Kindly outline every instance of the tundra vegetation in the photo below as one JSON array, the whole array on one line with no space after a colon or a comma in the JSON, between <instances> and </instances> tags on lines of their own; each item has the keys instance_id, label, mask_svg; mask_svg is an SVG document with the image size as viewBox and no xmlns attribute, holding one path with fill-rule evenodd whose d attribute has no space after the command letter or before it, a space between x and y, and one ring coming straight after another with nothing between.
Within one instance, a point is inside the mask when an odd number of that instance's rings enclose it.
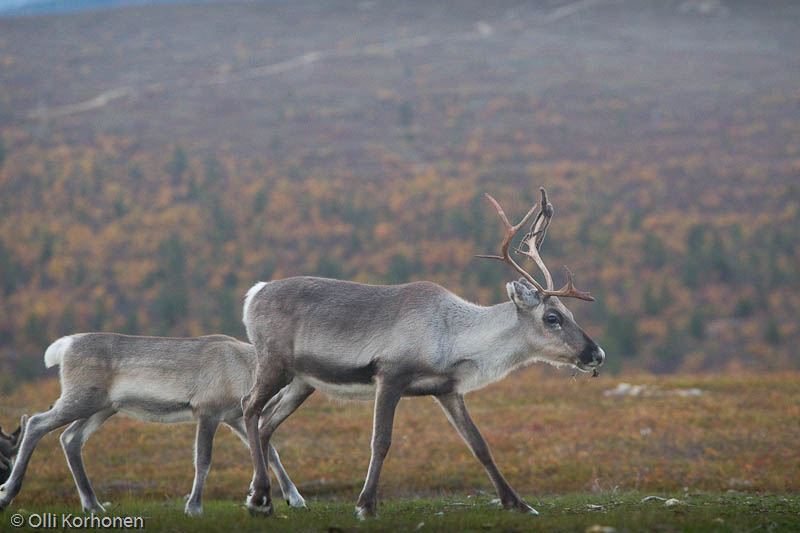
<instances>
[{"instance_id":1,"label":"tundra vegetation","mask_svg":"<svg viewBox=\"0 0 800 533\"><path fill-rule=\"evenodd\" d=\"M571 379L565 371L531 367L467 397L474 420L481 427L505 476L540 513L540 517L497 512L491 482L445 419L439 407L429 398L402 399L397 409L393 443L381 476L382 517L372 527L400 525L411 530L421 521L434 530L437 523L523 530L535 523L543 528L583 528L596 524L615 525L619 530L662 525L687 529L695 523L724 531L773 526L780 530L797 529L800 482L796 443L800 435L796 422L800 409L800 381L795 374L732 377L626 376L629 383L648 386L635 395L605 395L621 383L607 375ZM310 514L295 511L277 498L270 528L358 528L351 507L360 490L369 458L371 404L335 402L314 394L272 437L284 464L309 504ZM190 450L196 433L190 423L167 427L114 416L83 447L86 466L111 513L152 512L154 528L191 527L179 517L192 482ZM214 459L205 490L205 519L190 526L199 529L229 520L245 529L262 526L245 511L240 495L251 479L252 467L246 447L231 431L221 430L216 437ZM27 474L25 489L1 518L22 510L80 512L80 504L55 432L41 440ZM19 387L16 396L3 398L2 423L11 424L26 410L44 410L60 391L56 380ZM684 505L666 508L663 501L638 502L649 494L684 501ZM604 510L592 510L586 504L601 505ZM678 394L697 388L701 393Z\"/></svg>"}]
</instances>

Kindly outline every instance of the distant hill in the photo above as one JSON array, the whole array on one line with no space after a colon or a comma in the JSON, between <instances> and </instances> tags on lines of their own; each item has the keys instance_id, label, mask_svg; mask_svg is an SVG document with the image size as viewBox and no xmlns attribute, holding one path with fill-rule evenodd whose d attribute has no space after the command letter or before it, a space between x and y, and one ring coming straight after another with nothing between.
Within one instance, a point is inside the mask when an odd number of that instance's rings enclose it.
<instances>
[{"instance_id":1,"label":"distant hill","mask_svg":"<svg viewBox=\"0 0 800 533\"><path fill-rule=\"evenodd\" d=\"M154 5L172 3L186 4L191 3L210 3L211 0L0 0L0 16L14 16L51 14L76 12L136 5Z\"/></svg>"},{"instance_id":2,"label":"distant hill","mask_svg":"<svg viewBox=\"0 0 800 533\"><path fill-rule=\"evenodd\" d=\"M96 330L179 335L225 332L241 336L241 297L256 280L311 273L382 284L429 278L483 305L503 301L510 269L472 256L497 250L501 227L481 194L491 192L514 218L523 214L541 184L549 189L557 215L542 254L560 282L562 264L570 265L578 284L599 297L595 304L571 303L577 319L605 344L610 370L697 371L798 369L800 254L800 177L799 6L775 1L767 10L745 2L458 2L296 2L130 6L65 14L0 18L0 364L6 385L42 373L41 355L48 343L66 332Z\"/></svg>"}]
</instances>

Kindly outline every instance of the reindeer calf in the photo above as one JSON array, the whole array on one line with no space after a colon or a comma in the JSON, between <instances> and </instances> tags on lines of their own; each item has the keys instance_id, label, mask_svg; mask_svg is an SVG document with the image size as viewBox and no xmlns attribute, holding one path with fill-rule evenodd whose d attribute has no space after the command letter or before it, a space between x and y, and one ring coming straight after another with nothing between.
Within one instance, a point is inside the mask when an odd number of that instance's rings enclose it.
<instances>
[{"instance_id":1,"label":"reindeer calf","mask_svg":"<svg viewBox=\"0 0 800 533\"><path fill-rule=\"evenodd\" d=\"M27 465L36 445L44 435L67 424L71 424L61 435L60 441L78 490L84 511L104 512L94 492L83 465L81 450L88 437L114 414L121 412L141 420L166 423L197 421L197 432L195 446L195 476L192 491L184 510L189 515L202 515L202 489L210 466L213 438L219 424L227 424L246 444L248 440L242 416L241 399L252 387L256 365L255 350L251 345L223 335L214 335L195 338L169 338L130 336L111 333L87 333L62 337L49 346L44 355L46 367L60 365L61 395L49 411L31 416L24 433L17 458L7 482L0 489L0 509L7 507L20 490ZM281 464L276 450L271 446L268 451L272 468L277 477L285 499L292 507L305 507L305 502Z\"/></svg>"}]
</instances>

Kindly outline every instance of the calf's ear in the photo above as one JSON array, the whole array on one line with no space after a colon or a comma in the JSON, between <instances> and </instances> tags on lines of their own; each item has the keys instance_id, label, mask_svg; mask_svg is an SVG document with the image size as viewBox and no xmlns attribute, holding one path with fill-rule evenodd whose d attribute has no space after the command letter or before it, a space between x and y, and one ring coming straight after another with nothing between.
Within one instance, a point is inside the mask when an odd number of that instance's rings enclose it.
<instances>
[{"instance_id":1,"label":"calf's ear","mask_svg":"<svg viewBox=\"0 0 800 533\"><path fill-rule=\"evenodd\" d=\"M21 444L26 428L28 419L27 415L23 414L20 420L20 425L17 429L12 435L13 442L12 449L12 454L16 454Z\"/></svg>"}]
</instances>

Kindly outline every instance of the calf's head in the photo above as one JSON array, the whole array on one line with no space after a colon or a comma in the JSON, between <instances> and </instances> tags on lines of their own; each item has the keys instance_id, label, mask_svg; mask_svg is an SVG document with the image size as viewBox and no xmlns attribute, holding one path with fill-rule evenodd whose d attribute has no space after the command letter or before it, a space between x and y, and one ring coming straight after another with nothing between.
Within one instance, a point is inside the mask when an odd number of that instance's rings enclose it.
<instances>
[{"instance_id":1,"label":"calf's head","mask_svg":"<svg viewBox=\"0 0 800 533\"><path fill-rule=\"evenodd\" d=\"M0 426L0 486L8 479L13 464L13 460L17 453L23 437L27 420L27 416L23 415L20 422L20 426L16 430L10 434L5 434Z\"/></svg>"}]
</instances>

